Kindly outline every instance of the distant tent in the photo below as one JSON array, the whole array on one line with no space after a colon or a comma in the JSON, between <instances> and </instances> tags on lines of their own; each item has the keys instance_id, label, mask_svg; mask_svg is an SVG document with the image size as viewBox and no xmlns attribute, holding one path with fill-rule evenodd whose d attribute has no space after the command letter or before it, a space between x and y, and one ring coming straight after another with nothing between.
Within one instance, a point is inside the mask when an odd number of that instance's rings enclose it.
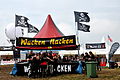
<instances>
[{"instance_id":1,"label":"distant tent","mask_svg":"<svg viewBox=\"0 0 120 80\"><path fill-rule=\"evenodd\" d=\"M41 29L34 37L35 38L48 38L57 37L61 37L65 35L57 28L52 19L50 15L49 14L45 22L45 23Z\"/></svg>"},{"instance_id":2,"label":"distant tent","mask_svg":"<svg viewBox=\"0 0 120 80\"><path fill-rule=\"evenodd\" d=\"M41 29L34 37L35 38L52 38L55 37L53 38L58 37L63 37L64 35L55 25L50 15L49 14L45 22L45 23ZM64 45L60 46L54 46L50 47L52 46L46 47L23 47L19 46L15 48L22 49L27 49L40 50L40 49L43 50L43 49L46 50L75 50L77 47L77 45Z\"/></svg>"}]
</instances>

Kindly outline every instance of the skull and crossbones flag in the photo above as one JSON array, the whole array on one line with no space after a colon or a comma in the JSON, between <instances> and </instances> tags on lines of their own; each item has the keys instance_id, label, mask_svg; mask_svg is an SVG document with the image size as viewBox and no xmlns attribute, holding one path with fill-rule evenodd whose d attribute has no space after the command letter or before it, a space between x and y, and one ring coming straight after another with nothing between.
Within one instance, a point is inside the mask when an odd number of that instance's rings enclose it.
<instances>
[{"instance_id":1,"label":"skull and crossbones flag","mask_svg":"<svg viewBox=\"0 0 120 80\"><path fill-rule=\"evenodd\" d=\"M89 28L90 30L90 26L85 24L79 23L78 24L78 30L85 32L90 32Z\"/></svg>"},{"instance_id":2,"label":"skull and crossbones flag","mask_svg":"<svg viewBox=\"0 0 120 80\"><path fill-rule=\"evenodd\" d=\"M15 17L16 21L15 19L15 24L16 28L18 26L24 27L28 27L28 20L30 20L26 17L17 15L15 16L16 18Z\"/></svg>"},{"instance_id":3,"label":"skull and crossbones flag","mask_svg":"<svg viewBox=\"0 0 120 80\"><path fill-rule=\"evenodd\" d=\"M74 11L75 18L75 22L89 22L90 20L90 19L87 12L78 12Z\"/></svg>"},{"instance_id":4,"label":"skull and crossbones flag","mask_svg":"<svg viewBox=\"0 0 120 80\"><path fill-rule=\"evenodd\" d=\"M28 32L29 33L38 33L39 31L36 27L30 24L29 23Z\"/></svg>"}]
</instances>

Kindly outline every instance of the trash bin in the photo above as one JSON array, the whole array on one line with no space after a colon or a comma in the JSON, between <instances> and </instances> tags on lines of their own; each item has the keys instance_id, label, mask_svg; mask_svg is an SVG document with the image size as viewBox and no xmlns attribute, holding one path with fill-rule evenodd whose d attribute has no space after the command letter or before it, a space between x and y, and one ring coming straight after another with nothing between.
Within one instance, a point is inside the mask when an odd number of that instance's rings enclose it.
<instances>
[{"instance_id":1,"label":"trash bin","mask_svg":"<svg viewBox=\"0 0 120 80\"><path fill-rule=\"evenodd\" d=\"M88 78L94 78L98 77L96 73L96 70L97 62L93 61L88 61L90 62L86 62L87 75Z\"/></svg>"},{"instance_id":2,"label":"trash bin","mask_svg":"<svg viewBox=\"0 0 120 80\"><path fill-rule=\"evenodd\" d=\"M109 61L109 69L114 69L115 65L114 67L115 62L113 61Z\"/></svg>"}]
</instances>

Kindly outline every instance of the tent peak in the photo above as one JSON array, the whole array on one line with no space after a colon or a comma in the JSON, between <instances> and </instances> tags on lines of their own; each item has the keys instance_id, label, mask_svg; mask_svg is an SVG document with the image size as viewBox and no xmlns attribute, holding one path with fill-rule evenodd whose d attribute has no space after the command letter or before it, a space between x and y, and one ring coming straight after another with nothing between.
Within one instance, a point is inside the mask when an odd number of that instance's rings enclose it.
<instances>
[{"instance_id":1,"label":"tent peak","mask_svg":"<svg viewBox=\"0 0 120 80\"><path fill-rule=\"evenodd\" d=\"M49 15L48 13L48 17L51 17L50 13Z\"/></svg>"},{"instance_id":2,"label":"tent peak","mask_svg":"<svg viewBox=\"0 0 120 80\"><path fill-rule=\"evenodd\" d=\"M51 16L50 13L47 17L46 21L48 20L51 21L49 20L53 21Z\"/></svg>"},{"instance_id":3,"label":"tent peak","mask_svg":"<svg viewBox=\"0 0 120 80\"><path fill-rule=\"evenodd\" d=\"M65 35L57 28L57 27L54 23L50 15L50 13L47 17L47 18L43 26L39 32L33 37L36 38L48 38L57 37L61 37Z\"/></svg>"}]
</instances>

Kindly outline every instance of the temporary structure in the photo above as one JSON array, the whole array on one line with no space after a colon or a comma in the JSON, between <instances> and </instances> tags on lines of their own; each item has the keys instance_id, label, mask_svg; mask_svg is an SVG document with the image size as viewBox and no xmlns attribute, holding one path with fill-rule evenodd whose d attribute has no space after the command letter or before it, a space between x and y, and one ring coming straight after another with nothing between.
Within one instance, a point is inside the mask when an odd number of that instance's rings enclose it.
<instances>
[{"instance_id":1,"label":"temporary structure","mask_svg":"<svg viewBox=\"0 0 120 80\"><path fill-rule=\"evenodd\" d=\"M36 38L50 38L63 37L64 35L56 26L53 21L50 15L49 14L43 26L39 32L33 37ZM35 46L37 47L33 46L35 47L30 47L18 46L15 48L22 49L32 49L37 50L35 49L40 50L38 49L44 50L42 49L47 50L73 50L77 48L77 46L75 45L63 45L59 46L53 46L43 47L39 47Z\"/></svg>"}]
</instances>

